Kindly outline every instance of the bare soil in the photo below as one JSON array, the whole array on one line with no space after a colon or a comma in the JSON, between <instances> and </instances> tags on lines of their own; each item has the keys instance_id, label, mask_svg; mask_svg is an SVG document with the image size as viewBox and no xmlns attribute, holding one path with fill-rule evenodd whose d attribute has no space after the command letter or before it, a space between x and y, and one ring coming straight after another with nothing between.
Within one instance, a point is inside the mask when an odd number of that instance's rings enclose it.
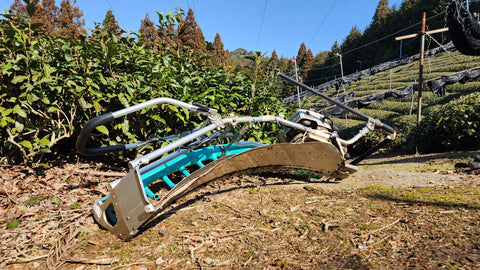
<instances>
[{"instance_id":1,"label":"bare soil","mask_svg":"<svg viewBox=\"0 0 480 270\"><path fill-rule=\"evenodd\" d=\"M480 171L454 168L457 162L471 161L475 152L460 152L412 156L378 156L367 160L360 165L357 173L340 182L317 179L316 175L295 172L289 173L266 172L229 177L215 182L187 196L158 218L153 225L128 243L122 241L96 224L91 215L92 201L107 193L107 183L121 176L121 172L100 164L67 164L46 170L32 169L19 166L0 165L0 269L263 269L441 269L480 269Z\"/></svg>"}]
</instances>

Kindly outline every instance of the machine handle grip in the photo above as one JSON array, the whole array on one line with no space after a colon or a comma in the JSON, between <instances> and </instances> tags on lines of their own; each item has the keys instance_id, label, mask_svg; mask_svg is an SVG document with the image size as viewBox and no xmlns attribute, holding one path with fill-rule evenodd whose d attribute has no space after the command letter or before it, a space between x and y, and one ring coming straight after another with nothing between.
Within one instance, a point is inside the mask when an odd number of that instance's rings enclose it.
<instances>
[{"instance_id":1,"label":"machine handle grip","mask_svg":"<svg viewBox=\"0 0 480 270\"><path fill-rule=\"evenodd\" d=\"M111 152L115 152L122 151L126 149L126 144L120 145L109 146L97 148L87 148L86 145L88 140L91 133L96 127L112 122L115 118L112 112L110 112L93 118L89 121L85 125L81 130L78 138L76 144L76 151L81 154L87 156L93 156L100 155Z\"/></svg>"}]
</instances>

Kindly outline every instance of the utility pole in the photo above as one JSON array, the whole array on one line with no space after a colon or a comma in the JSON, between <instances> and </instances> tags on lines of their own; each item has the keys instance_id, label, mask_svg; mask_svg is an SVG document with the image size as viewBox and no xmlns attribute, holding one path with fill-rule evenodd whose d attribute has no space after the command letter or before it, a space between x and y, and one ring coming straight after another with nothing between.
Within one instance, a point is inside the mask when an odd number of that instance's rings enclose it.
<instances>
[{"instance_id":1,"label":"utility pole","mask_svg":"<svg viewBox=\"0 0 480 270\"><path fill-rule=\"evenodd\" d=\"M341 70L342 81L343 82L344 78L343 65L342 54L338 53L334 54L337 56L339 56L340 60ZM342 84L343 90L344 95L345 93L345 87L343 83ZM338 90L337 92L337 99L338 97Z\"/></svg>"},{"instance_id":2,"label":"utility pole","mask_svg":"<svg viewBox=\"0 0 480 270\"><path fill-rule=\"evenodd\" d=\"M299 78L298 79L298 75L297 60L298 59L294 58L295 68L295 75L297 82ZM300 95L299 86L296 87L297 91L297 99L299 108L301 108L300 97Z\"/></svg>"},{"instance_id":3,"label":"utility pole","mask_svg":"<svg viewBox=\"0 0 480 270\"><path fill-rule=\"evenodd\" d=\"M412 34L394 38L397 41L401 41L407 39L414 38L418 36L422 37L421 38L420 51L419 75L419 83L418 100L417 123L417 128L421 121L422 107L422 103L423 81L423 73L425 49L425 36L427 35L444 32L448 31L448 28L444 28L430 31L426 31L426 13L424 11L422 21L422 28L420 33Z\"/></svg>"},{"instance_id":4,"label":"utility pole","mask_svg":"<svg viewBox=\"0 0 480 270\"><path fill-rule=\"evenodd\" d=\"M343 94L345 94L344 78L343 63L342 54L338 53L337 53L334 55L339 56L340 60L341 71L342 81ZM347 115L349 114L345 114L346 127L348 127L348 117ZM338 90L337 93L337 97L335 98L338 98Z\"/></svg>"},{"instance_id":5,"label":"utility pole","mask_svg":"<svg viewBox=\"0 0 480 270\"><path fill-rule=\"evenodd\" d=\"M360 60L355 61L359 64L359 70L356 71L362 71L362 61Z\"/></svg>"},{"instance_id":6,"label":"utility pole","mask_svg":"<svg viewBox=\"0 0 480 270\"><path fill-rule=\"evenodd\" d=\"M403 40L400 40L400 54L399 59L402 59L403 55L402 56L403 46Z\"/></svg>"}]
</instances>

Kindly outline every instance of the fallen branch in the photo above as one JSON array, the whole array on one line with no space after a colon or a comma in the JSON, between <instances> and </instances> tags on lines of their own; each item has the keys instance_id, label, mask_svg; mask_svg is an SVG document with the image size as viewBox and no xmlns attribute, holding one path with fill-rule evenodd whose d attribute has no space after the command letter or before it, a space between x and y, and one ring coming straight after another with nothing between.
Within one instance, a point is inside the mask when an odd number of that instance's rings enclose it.
<instances>
[{"instance_id":1,"label":"fallen branch","mask_svg":"<svg viewBox=\"0 0 480 270\"><path fill-rule=\"evenodd\" d=\"M388 235L384 237L378 241L370 245L368 245L368 247L372 247L377 245L378 244L379 244L387 239L393 235Z\"/></svg>"},{"instance_id":2,"label":"fallen branch","mask_svg":"<svg viewBox=\"0 0 480 270\"><path fill-rule=\"evenodd\" d=\"M66 262L75 263L90 264L109 265L120 262L119 261L119 259L115 258L92 258L94 259L88 258L84 258L72 257L64 256L60 259Z\"/></svg>"},{"instance_id":3,"label":"fallen branch","mask_svg":"<svg viewBox=\"0 0 480 270\"><path fill-rule=\"evenodd\" d=\"M80 170L74 170L73 172L76 174L83 174L95 176L99 176L116 177L121 177L125 176L126 173L118 172L104 172L98 171Z\"/></svg>"},{"instance_id":4,"label":"fallen branch","mask_svg":"<svg viewBox=\"0 0 480 270\"><path fill-rule=\"evenodd\" d=\"M228 205L221 202L217 202L219 201L215 202L231 210L235 213L241 217L247 217L247 218L250 216L247 216L242 212L241 211L236 209L233 207Z\"/></svg>"},{"instance_id":5,"label":"fallen branch","mask_svg":"<svg viewBox=\"0 0 480 270\"><path fill-rule=\"evenodd\" d=\"M180 263L181 262L185 260L186 259L182 259L180 260L175 262L171 264L166 266L167 267L165 267L160 270L164 270L169 268L175 265Z\"/></svg>"},{"instance_id":6,"label":"fallen branch","mask_svg":"<svg viewBox=\"0 0 480 270\"><path fill-rule=\"evenodd\" d=\"M17 258L16 263L27 263L41 259L45 258L49 256L50 255L47 254L43 255L32 257L22 259L18 259Z\"/></svg>"},{"instance_id":7,"label":"fallen branch","mask_svg":"<svg viewBox=\"0 0 480 270\"><path fill-rule=\"evenodd\" d=\"M361 238L368 236L375 233L386 229L393 226L394 225L401 221L401 219L398 219L392 223L385 226L376 230L369 232L368 233L361 236Z\"/></svg>"}]
</instances>

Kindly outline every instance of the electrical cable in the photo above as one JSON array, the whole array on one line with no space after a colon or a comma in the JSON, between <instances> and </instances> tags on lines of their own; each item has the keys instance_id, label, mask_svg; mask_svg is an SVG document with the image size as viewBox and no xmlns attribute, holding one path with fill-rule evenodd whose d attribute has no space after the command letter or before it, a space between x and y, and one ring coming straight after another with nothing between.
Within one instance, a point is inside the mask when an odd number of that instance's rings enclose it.
<instances>
[{"instance_id":1,"label":"electrical cable","mask_svg":"<svg viewBox=\"0 0 480 270\"><path fill-rule=\"evenodd\" d=\"M346 52L345 52L341 54L345 55L372 45L379 42L392 37L402 32L422 24L420 21L419 23L417 23L402 29L385 37L376 40ZM443 12L439 13L427 19L427 21L429 21L437 17L445 14L447 12ZM312 64L308 66L298 68L298 71L302 70L311 66L313 66L318 63L318 62ZM333 56L331 57L321 61L326 61L334 58L337 56ZM284 74L295 72L294 70L287 73L287 72Z\"/></svg>"},{"instance_id":2,"label":"electrical cable","mask_svg":"<svg viewBox=\"0 0 480 270\"><path fill-rule=\"evenodd\" d=\"M366 47L372 45L376 43L392 37L404 31L414 27L422 24L423 23L419 22L396 32L387 36L384 37L376 40L364 45L346 52L341 54L343 54L343 55L351 53L355 51ZM435 18L441 15L445 14L445 12L441 12L443 13L439 13L434 16L430 17L428 20L434 19Z\"/></svg>"},{"instance_id":3,"label":"electrical cable","mask_svg":"<svg viewBox=\"0 0 480 270\"><path fill-rule=\"evenodd\" d=\"M419 25L421 25L421 21L417 23L402 29L394 33L382 38L376 40L369 43L353 49L341 54L345 55L374 44L396 35L402 32L410 29ZM427 18L427 22L438 17L445 14L447 12L441 12L429 18ZM315 62L310 65L298 68L297 71L300 71L306 69L315 65L319 63L320 62ZM320 61L324 62L337 57L338 56L333 56L326 59ZM406 47L416 40L417 39L413 39L407 43L404 47ZM292 71L284 72L284 73L288 75L288 74L292 74L296 71L294 70L290 70ZM323 67L319 67L320 70Z\"/></svg>"},{"instance_id":4,"label":"electrical cable","mask_svg":"<svg viewBox=\"0 0 480 270\"><path fill-rule=\"evenodd\" d=\"M115 14L116 18L121 25L122 27L122 29L126 29L125 25L121 19L121 17L119 15L115 10L109 1L110 0L105 0L110 8L114 14Z\"/></svg>"},{"instance_id":5,"label":"electrical cable","mask_svg":"<svg viewBox=\"0 0 480 270\"><path fill-rule=\"evenodd\" d=\"M323 67L323 66L321 67L309 69L315 71L319 70L330 69L332 68L340 65L340 63L338 63L328 66Z\"/></svg>"},{"instance_id":6,"label":"electrical cable","mask_svg":"<svg viewBox=\"0 0 480 270\"><path fill-rule=\"evenodd\" d=\"M256 49L258 52L258 48L260 40L263 24L266 11L267 7L267 4L268 0L265 0L264 10L263 11L260 27L258 36L257 40Z\"/></svg>"},{"instance_id":7,"label":"electrical cable","mask_svg":"<svg viewBox=\"0 0 480 270\"><path fill-rule=\"evenodd\" d=\"M198 21L198 14L196 10L195 1L196 0L192 0L192 4L195 15L196 21Z\"/></svg>"},{"instance_id":8,"label":"electrical cable","mask_svg":"<svg viewBox=\"0 0 480 270\"><path fill-rule=\"evenodd\" d=\"M407 47L414 42L417 41L418 37L418 36L414 38L413 38L402 47L406 47L405 48ZM403 57L405 57L404 55Z\"/></svg>"},{"instance_id":9,"label":"electrical cable","mask_svg":"<svg viewBox=\"0 0 480 270\"><path fill-rule=\"evenodd\" d=\"M333 78L334 79L338 77L335 76L328 76L323 78L311 80L307 80L303 83L311 82L322 81L326 79L329 80L329 78Z\"/></svg>"},{"instance_id":10,"label":"electrical cable","mask_svg":"<svg viewBox=\"0 0 480 270\"><path fill-rule=\"evenodd\" d=\"M320 30L326 21L327 17L328 18L337 2L339 1L337 0L335 0L331 7L330 8L326 15L317 29L313 37L308 44L308 47L310 47L310 45L316 37L318 34Z\"/></svg>"}]
</instances>

